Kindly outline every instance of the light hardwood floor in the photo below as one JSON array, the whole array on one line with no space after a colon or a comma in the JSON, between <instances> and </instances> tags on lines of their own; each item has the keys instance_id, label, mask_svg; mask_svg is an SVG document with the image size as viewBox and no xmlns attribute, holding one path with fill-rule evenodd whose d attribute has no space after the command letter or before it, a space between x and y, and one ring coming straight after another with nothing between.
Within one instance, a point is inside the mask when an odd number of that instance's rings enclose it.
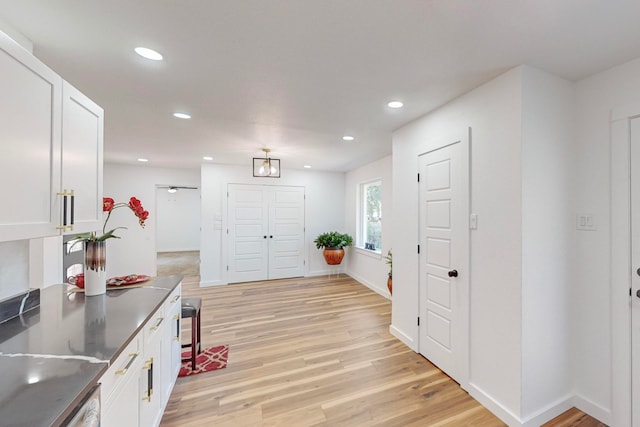
<instances>
[{"instance_id":1,"label":"light hardwood floor","mask_svg":"<svg viewBox=\"0 0 640 427\"><path fill-rule=\"evenodd\" d=\"M202 289L197 287L198 277L187 277L183 283L183 296L202 296L202 346L230 344L228 365L225 369L178 379L162 421L161 426L438 426L504 426L502 422L474 400L453 381L424 358L413 352L389 333L391 303L349 277L343 274L337 278L320 277L240 284ZM547 426L604 426L593 419L574 409L553 420Z\"/></svg>"}]
</instances>

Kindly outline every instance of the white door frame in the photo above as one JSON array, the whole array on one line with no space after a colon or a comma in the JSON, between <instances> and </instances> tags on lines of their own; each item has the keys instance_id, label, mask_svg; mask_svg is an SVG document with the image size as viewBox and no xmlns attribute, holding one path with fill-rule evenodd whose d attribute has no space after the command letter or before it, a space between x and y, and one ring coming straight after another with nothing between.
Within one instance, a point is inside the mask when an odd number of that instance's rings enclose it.
<instances>
[{"instance_id":1,"label":"white door frame","mask_svg":"<svg viewBox=\"0 0 640 427\"><path fill-rule=\"evenodd\" d=\"M458 370L460 378L455 378L463 389L468 390L470 367L470 308L471 286L470 231L466 222L463 244L466 248L466 257L457 268L461 273L457 285L461 291L463 305L460 305L461 317L461 328L464 336L458 339L466 341L466 345L462 346L463 350L460 358L462 362ZM420 160L421 156L457 143L461 143L461 160L465 166L466 176L465 178L468 182L468 196L465 204L467 208L466 216L468 220L471 209L471 194L472 190L471 181L471 134L472 130L470 127L460 131L446 135L436 142L433 148L421 153L417 157L417 170L420 171ZM417 339L417 348L419 353L420 345L420 334L418 330ZM417 312L420 313L420 299L423 295L419 295L417 303ZM418 218L417 230L419 235L420 229L420 218ZM418 200L420 200L420 188L418 184ZM419 328L424 327L425 323L421 322ZM420 275L420 262L418 258L419 273Z\"/></svg>"},{"instance_id":2,"label":"white door frame","mask_svg":"<svg viewBox=\"0 0 640 427\"><path fill-rule=\"evenodd\" d=\"M631 351L631 311L629 291L631 287L631 166L631 145L630 120L640 117L640 105L613 110L611 121L611 163L610 167L611 201L611 273L610 281L611 339L611 424L617 426L631 426L631 366L632 362Z\"/></svg>"}]
</instances>

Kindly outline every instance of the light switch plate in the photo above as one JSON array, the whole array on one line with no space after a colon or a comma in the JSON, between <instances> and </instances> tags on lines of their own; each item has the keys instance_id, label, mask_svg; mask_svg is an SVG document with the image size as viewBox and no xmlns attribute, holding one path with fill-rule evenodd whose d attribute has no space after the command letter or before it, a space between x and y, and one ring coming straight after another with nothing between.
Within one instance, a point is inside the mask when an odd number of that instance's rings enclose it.
<instances>
[{"instance_id":1,"label":"light switch plate","mask_svg":"<svg viewBox=\"0 0 640 427\"><path fill-rule=\"evenodd\" d=\"M586 231L593 231L597 230L595 219L593 214L576 214L576 229Z\"/></svg>"},{"instance_id":2,"label":"light switch plate","mask_svg":"<svg viewBox=\"0 0 640 427\"><path fill-rule=\"evenodd\" d=\"M478 215L474 213L472 213L471 215L470 213L469 224L469 229L472 230L476 230L478 227Z\"/></svg>"}]
</instances>

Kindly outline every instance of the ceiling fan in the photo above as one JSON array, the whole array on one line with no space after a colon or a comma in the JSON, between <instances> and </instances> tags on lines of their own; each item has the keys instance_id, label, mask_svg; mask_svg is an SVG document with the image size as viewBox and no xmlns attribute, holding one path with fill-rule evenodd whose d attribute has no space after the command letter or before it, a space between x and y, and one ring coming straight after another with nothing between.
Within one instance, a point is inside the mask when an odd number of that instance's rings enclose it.
<instances>
[{"instance_id":1,"label":"ceiling fan","mask_svg":"<svg viewBox=\"0 0 640 427\"><path fill-rule=\"evenodd\" d=\"M168 193L173 193L177 192L180 189L184 189L197 190L198 188L199 187L182 186L164 185L160 185L156 187L158 188L167 189Z\"/></svg>"}]
</instances>

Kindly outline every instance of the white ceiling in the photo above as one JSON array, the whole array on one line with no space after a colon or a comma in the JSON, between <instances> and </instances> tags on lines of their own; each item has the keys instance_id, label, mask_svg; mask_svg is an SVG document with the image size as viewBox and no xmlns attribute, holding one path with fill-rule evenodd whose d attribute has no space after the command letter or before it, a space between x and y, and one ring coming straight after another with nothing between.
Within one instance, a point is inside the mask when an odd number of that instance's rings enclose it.
<instances>
[{"instance_id":1,"label":"white ceiling","mask_svg":"<svg viewBox=\"0 0 640 427\"><path fill-rule=\"evenodd\" d=\"M0 22L18 31L34 43L34 54L105 109L105 160L133 164L138 157L148 157L150 166L173 167L198 167L204 154L214 156L214 162L247 165L268 146L286 169L311 164L315 170L345 171L390 154L392 131L512 67L526 63L574 81L640 56L640 1L631 0L0 0ZM139 57L132 50L141 45L161 52L166 60L158 64ZM405 108L393 111L384 104L393 99L403 100ZM179 110L192 114L192 120L174 119L170 113ZM355 142L342 142L344 134L354 135Z\"/></svg>"}]
</instances>

